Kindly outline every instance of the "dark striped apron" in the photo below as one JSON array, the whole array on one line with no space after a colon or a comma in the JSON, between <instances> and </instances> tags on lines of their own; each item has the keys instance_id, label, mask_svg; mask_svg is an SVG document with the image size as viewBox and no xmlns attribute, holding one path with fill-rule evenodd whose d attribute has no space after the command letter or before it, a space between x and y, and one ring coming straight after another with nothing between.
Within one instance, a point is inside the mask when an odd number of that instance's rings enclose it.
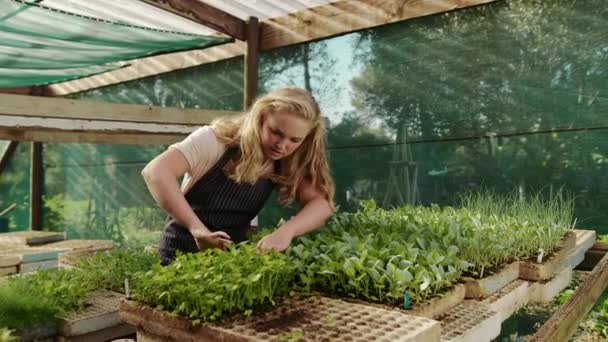
<instances>
[{"instance_id":1,"label":"dark striped apron","mask_svg":"<svg viewBox=\"0 0 608 342\"><path fill-rule=\"evenodd\" d=\"M228 161L232 159L238 152L238 148L230 148L225 152L217 163L208 170L206 174L198 180L186 194L185 197L197 216L210 231L225 231L234 243L238 243L247 239L247 231L251 221L259 212L275 187L275 183L266 177L259 179L255 184L237 183L226 175L224 168ZM185 252L198 252L194 239L186 227L176 222L172 217L168 216L159 246L159 255L164 266L175 260L177 250ZM278 172L279 163L275 161L275 172Z\"/></svg>"}]
</instances>

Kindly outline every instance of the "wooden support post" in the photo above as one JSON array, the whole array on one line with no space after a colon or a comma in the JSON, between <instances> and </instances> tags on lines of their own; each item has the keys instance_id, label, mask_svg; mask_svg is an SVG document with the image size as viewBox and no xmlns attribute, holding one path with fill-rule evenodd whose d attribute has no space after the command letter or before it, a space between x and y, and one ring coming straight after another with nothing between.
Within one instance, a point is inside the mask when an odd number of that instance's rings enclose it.
<instances>
[{"instance_id":1,"label":"wooden support post","mask_svg":"<svg viewBox=\"0 0 608 342\"><path fill-rule=\"evenodd\" d=\"M245 112L249 109L257 95L258 71L258 59L260 36L260 25L257 17L250 17L246 25L246 49L244 57L244 95L243 104ZM258 226L258 218L257 215L250 224L248 234L252 235L256 233Z\"/></svg>"},{"instance_id":2,"label":"wooden support post","mask_svg":"<svg viewBox=\"0 0 608 342\"><path fill-rule=\"evenodd\" d=\"M42 225L41 219L42 193L42 143L38 142L31 142L31 150L30 197L30 230L40 230Z\"/></svg>"},{"instance_id":3,"label":"wooden support post","mask_svg":"<svg viewBox=\"0 0 608 342\"><path fill-rule=\"evenodd\" d=\"M16 141L10 141L0 156L0 174L1 174L4 168L5 168L13 154L16 149L18 142Z\"/></svg>"},{"instance_id":4,"label":"wooden support post","mask_svg":"<svg viewBox=\"0 0 608 342\"><path fill-rule=\"evenodd\" d=\"M260 34L260 27L258 19L255 17L249 17L247 24L246 37L247 35L247 41L244 65L244 110L248 110L257 95L258 71L258 58Z\"/></svg>"},{"instance_id":5,"label":"wooden support post","mask_svg":"<svg viewBox=\"0 0 608 342\"><path fill-rule=\"evenodd\" d=\"M608 254L605 254L584 282L580 286L573 295L534 335L530 341L538 342L543 341L551 342L556 341L567 341L569 337L573 334L580 323L596 302L608 285Z\"/></svg>"}]
</instances>

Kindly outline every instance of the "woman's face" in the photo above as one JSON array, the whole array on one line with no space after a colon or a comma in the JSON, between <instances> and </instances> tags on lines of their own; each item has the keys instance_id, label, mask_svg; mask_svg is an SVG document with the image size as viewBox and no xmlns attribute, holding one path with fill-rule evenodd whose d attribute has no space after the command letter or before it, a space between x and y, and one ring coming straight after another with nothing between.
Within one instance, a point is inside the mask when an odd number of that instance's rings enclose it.
<instances>
[{"instance_id":1,"label":"woman's face","mask_svg":"<svg viewBox=\"0 0 608 342\"><path fill-rule=\"evenodd\" d=\"M286 157L293 153L303 142L311 129L311 123L307 120L289 112L266 113L263 119L261 131L262 146L265 157L272 160L278 160Z\"/></svg>"}]
</instances>

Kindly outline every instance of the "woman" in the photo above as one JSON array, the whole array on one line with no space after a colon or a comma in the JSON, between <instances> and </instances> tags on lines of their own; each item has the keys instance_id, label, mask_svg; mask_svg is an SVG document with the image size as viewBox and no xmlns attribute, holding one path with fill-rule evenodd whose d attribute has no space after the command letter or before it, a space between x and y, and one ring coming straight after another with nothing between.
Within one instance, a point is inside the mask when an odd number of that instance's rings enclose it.
<instances>
[{"instance_id":1,"label":"woman","mask_svg":"<svg viewBox=\"0 0 608 342\"><path fill-rule=\"evenodd\" d=\"M154 199L169 214L159 247L159 253L162 263L166 265L175 259L176 251L195 252L203 248L223 248L231 242L240 242L247 239L246 232L252 219L256 216L273 190L278 188L280 202L287 206L296 198L300 205L299 213L258 242L258 248L284 251L290 244L293 238L316 229L335 211L333 203L334 186L329 173L325 152L324 135L325 129L318 105L310 93L300 88L284 88L272 92L258 99L247 113L238 117L226 117L215 120L212 124L198 129L184 140L171 146L147 165L141 173ZM181 189L175 180L185 174Z\"/></svg>"}]
</instances>

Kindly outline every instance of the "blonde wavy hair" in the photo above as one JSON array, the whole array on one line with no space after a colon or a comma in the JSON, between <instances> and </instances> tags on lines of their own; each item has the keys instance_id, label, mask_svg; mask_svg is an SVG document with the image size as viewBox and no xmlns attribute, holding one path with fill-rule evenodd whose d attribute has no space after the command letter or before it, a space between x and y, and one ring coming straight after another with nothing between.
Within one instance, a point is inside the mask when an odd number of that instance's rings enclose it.
<instances>
[{"instance_id":1,"label":"blonde wavy hair","mask_svg":"<svg viewBox=\"0 0 608 342\"><path fill-rule=\"evenodd\" d=\"M325 124L316 101L309 92L300 88L288 87L275 90L261 97L255 101L248 113L238 116L224 117L214 120L211 125L219 141L230 147L239 147L240 153L234 172L230 177L237 182L244 182L252 184L258 180L262 175L265 158L263 153L261 128L263 119L265 115L281 112L293 113L310 122L313 127L302 143L291 155L280 160L281 168L280 175L274 175L270 178L283 188L279 193L279 201L284 205L290 205L295 198L299 185L305 180L310 181L313 186L324 194L332 209L335 210L333 199L335 188L329 173L329 169L325 152Z\"/></svg>"}]
</instances>

